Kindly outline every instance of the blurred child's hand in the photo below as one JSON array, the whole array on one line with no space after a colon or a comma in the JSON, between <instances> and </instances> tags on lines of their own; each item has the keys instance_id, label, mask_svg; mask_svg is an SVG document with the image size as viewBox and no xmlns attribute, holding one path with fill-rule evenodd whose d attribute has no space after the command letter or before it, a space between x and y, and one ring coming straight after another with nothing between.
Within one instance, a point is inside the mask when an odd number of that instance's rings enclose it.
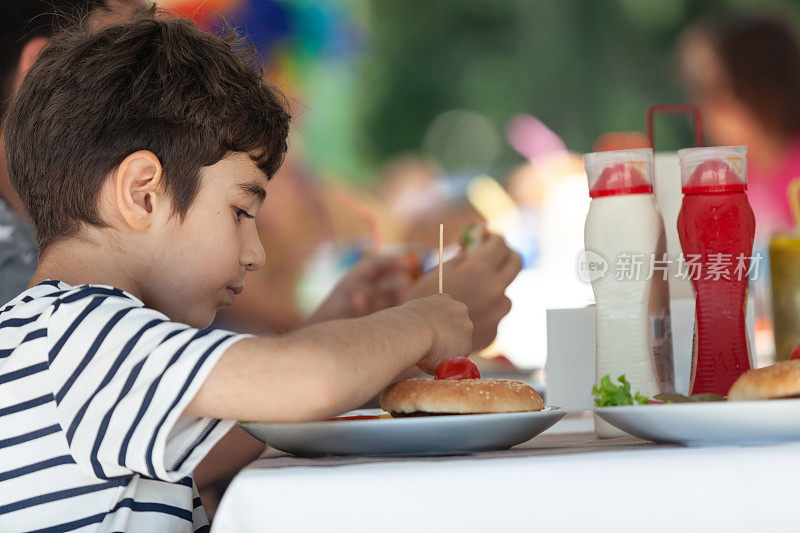
<instances>
[{"instance_id":1,"label":"blurred child's hand","mask_svg":"<svg viewBox=\"0 0 800 533\"><path fill-rule=\"evenodd\" d=\"M368 255L355 264L336 286L326 299L308 320L307 325L328 320L360 317L374 312L401 304L412 282L412 274L405 258L374 255Z\"/></svg>"},{"instance_id":2,"label":"blurred child's hand","mask_svg":"<svg viewBox=\"0 0 800 533\"><path fill-rule=\"evenodd\" d=\"M521 259L518 254L509 248L503 238L490 233L483 242L473 251L467 253L462 250L458 256L444 264L444 291L455 299L465 303L469 310L469 315L474 325L474 330L472 340L473 348L477 350L487 347L495 338L499 321L508 313L511 307L511 302L505 295L505 289L515 278L521 269ZM424 275L410 287L408 298L417 298L436 293L438 289L438 272L434 269Z\"/></svg>"},{"instance_id":3,"label":"blurred child's hand","mask_svg":"<svg viewBox=\"0 0 800 533\"><path fill-rule=\"evenodd\" d=\"M417 364L422 370L432 375L440 363L445 359L456 356L468 356L471 351L472 343L473 325L469 318L467 306L445 294L435 295L409 301L403 305L403 308L411 310L414 314L424 319L425 323L433 330L433 343L430 353Z\"/></svg>"}]
</instances>

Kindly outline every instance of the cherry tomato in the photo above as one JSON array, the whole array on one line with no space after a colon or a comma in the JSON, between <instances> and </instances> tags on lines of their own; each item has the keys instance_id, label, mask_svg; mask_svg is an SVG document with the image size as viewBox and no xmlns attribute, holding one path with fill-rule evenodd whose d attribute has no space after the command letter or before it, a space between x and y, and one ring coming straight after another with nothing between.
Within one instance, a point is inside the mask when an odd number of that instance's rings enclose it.
<instances>
[{"instance_id":1,"label":"cherry tomato","mask_svg":"<svg viewBox=\"0 0 800 533\"><path fill-rule=\"evenodd\" d=\"M445 360L438 366L435 375L436 379L454 379L458 380L465 379L479 379L481 376L478 368L476 364L467 358L463 357L453 357Z\"/></svg>"},{"instance_id":2,"label":"cherry tomato","mask_svg":"<svg viewBox=\"0 0 800 533\"><path fill-rule=\"evenodd\" d=\"M792 351L789 357L790 360L796 359L800 359L800 344L798 344Z\"/></svg>"}]
</instances>

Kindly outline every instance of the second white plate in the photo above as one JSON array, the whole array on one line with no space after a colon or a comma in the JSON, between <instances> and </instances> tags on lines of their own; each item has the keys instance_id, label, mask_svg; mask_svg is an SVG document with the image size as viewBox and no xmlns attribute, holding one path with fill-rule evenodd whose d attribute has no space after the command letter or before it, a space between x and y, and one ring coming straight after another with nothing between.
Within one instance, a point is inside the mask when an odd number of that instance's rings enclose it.
<instances>
[{"instance_id":1,"label":"second white plate","mask_svg":"<svg viewBox=\"0 0 800 533\"><path fill-rule=\"evenodd\" d=\"M660 442L678 443L691 446L714 445L753 445L783 442L800 441L800 399L770 400L742 402L729 401L607 407L593 409L596 415L629 434L645 439Z\"/></svg>"}]
</instances>

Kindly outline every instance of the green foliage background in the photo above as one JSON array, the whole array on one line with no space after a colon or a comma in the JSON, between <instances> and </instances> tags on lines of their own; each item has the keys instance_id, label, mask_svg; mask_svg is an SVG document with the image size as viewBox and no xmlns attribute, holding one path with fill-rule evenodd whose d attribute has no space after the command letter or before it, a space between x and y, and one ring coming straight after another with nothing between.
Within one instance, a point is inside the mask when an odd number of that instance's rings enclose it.
<instances>
[{"instance_id":1,"label":"green foliage background","mask_svg":"<svg viewBox=\"0 0 800 533\"><path fill-rule=\"evenodd\" d=\"M794 19L800 7L797 1L724 0L360 0L344 3L364 30L363 53L348 65L329 65L310 79L309 93L318 95L311 104L319 112L307 126L310 158L322 173L368 182L382 163L400 152L422 152L425 133L436 116L451 109L468 109L487 117L501 136L510 117L522 111L535 115L562 137L571 151L588 152L597 136L607 131L643 131L644 108L653 103L686 101L677 72L676 47L681 31L700 17L734 11L764 13L774 11ZM662 118L657 125L658 149L670 150L692 144L688 118ZM498 175L521 160L505 142L490 171ZM445 168L452 172L480 172L488 169Z\"/></svg>"}]
</instances>

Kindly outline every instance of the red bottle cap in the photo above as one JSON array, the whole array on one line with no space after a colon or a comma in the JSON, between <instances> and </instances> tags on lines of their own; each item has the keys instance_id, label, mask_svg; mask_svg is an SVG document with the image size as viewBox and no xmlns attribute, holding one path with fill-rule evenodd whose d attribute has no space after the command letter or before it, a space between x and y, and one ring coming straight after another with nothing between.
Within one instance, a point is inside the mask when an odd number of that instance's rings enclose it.
<instances>
[{"instance_id":1,"label":"red bottle cap","mask_svg":"<svg viewBox=\"0 0 800 533\"><path fill-rule=\"evenodd\" d=\"M589 185L589 193L591 198L595 198L618 195L649 194L653 193L652 180L652 149L644 149L626 150L590 153L585 155L584 159Z\"/></svg>"},{"instance_id":2,"label":"red bottle cap","mask_svg":"<svg viewBox=\"0 0 800 533\"><path fill-rule=\"evenodd\" d=\"M678 150L681 165L682 189L685 194L742 192L746 190L746 147L713 147Z\"/></svg>"}]
</instances>

